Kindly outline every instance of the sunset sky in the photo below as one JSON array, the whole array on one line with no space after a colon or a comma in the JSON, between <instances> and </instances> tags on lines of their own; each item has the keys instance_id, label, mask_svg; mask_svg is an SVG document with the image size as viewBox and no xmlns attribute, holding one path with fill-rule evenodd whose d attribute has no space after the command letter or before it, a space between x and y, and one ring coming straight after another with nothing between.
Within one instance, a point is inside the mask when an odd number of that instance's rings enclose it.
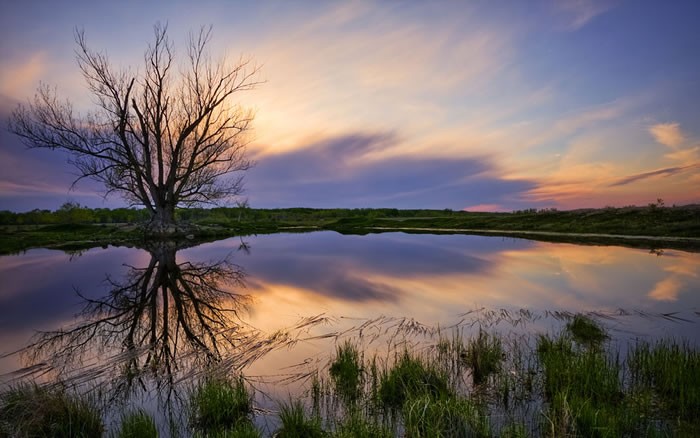
<instances>
[{"instance_id":1,"label":"sunset sky","mask_svg":"<svg viewBox=\"0 0 700 438\"><path fill-rule=\"evenodd\" d=\"M399 2L243 1L158 2L114 1L41 2L25 0L0 3L0 210L56 209L69 199L93 207L125 206L119 197L102 198L99 185L82 182L70 191L74 171L59 151L27 150L7 128L8 113L19 103L31 98L40 81L51 85L82 110L89 110L92 102L75 61L74 28L84 29L90 47L106 51L116 65L139 67L156 22L167 23L171 38L182 55L188 32L213 24L212 54L235 60L243 53L261 65L264 84L240 98L257 112L250 153L258 165L247 174L246 193L252 207L376 207L496 210L555 207L560 209L648 204L662 197L667 204L700 203L700 1L599 1L595 0Z\"/></svg>"}]
</instances>

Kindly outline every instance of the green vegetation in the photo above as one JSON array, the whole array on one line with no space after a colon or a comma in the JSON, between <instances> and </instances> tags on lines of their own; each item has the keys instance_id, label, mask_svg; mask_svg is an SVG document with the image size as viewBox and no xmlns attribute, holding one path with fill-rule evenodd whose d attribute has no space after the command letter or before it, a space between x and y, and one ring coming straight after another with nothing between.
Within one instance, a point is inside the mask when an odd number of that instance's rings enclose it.
<instances>
[{"instance_id":1,"label":"green vegetation","mask_svg":"<svg viewBox=\"0 0 700 438\"><path fill-rule=\"evenodd\" d=\"M347 340L346 342L337 348L336 357L329 369L330 375L335 385L335 391L339 394L349 403L356 401L360 394L364 371L362 367L360 354L355 346Z\"/></svg>"},{"instance_id":2,"label":"green vegetation","mask_svg":"<svg viewBox=\"0 0 700 438\"><path fill-rule=\"evenodd\" d=\"M245 423L250 423L250 417L252 413L252 399L242 378L233 379L225 378L212 378L205 381L196 388L190 401L191 411L191 419L190 423L195 430L208 434L225 432L240 428L246 429Z\"/></svg>"},{"instance_id":3,"label":"green vegetation","mask_svg":"<svg viewBox=\"0 0 700 438\"><path fill-rule=\"evenodd\" d=\"M70 394L62 387L42 387L35 384L26 384L9 389L0 395L0 436L41 437L91 438L102 436L103 428L101 414L94 404L88 399Z\"/></svg>"},{"instance_id":4,"label":"green vegetation","mask_svg":"<svg viewBox=\"0 0 700 438\"><path fill-rule=\"evenodd\" d=\"M316 438L326 437L326 433L322 427L320 418L314 415L308 415L304 406L300 401L296 400L281 405L279 416L282 425L275 435L279 438L295 438L299 437Z\"/></svg>"},{"instance_id":5,"label":"green vegetation","mask_svg":"<svg viewBox=\"0 0 700 438\"><path fill-rule=\"evenodd\" d=\"M567 331L571 334L574 340L580 344L591 346L597 346L607 338L607 336L603 328L599 325L590 317L583 315L577 314L566 326Z\"/></svg>"},{"instance_id":6,"label":"green vegetation","mask_svg":"<svg viewBox=\"0 0 700 438\"><path fill-rule=\"evenodd\" d=\"M158 438L158 431L153 419L149 414L142 410L137 410L126 414L122 418L120 430L116 435L116 438Z\"/></svg>"},{"instance_id":7,"label":"green vegetation","mask_svg":"<svg viewBox=\"0 0 700 438\"><path fill-rule=\"evenodd\" d=\"M325 368L316 370L308 391L280 406L273 423L259 429L253 421L253 399L243 378L207 378L192 391L189 401L190 410L188 434L197 437L257 437L267 435L280 437L379 438L396 436L417 437L638 437L693 436L700 427L700 354L694 345L664 339L655 343L631 342L623 353L617 342L606 342L611 336L599 322L585 315L571 315L558 333L510 338L506 335L480 330L467 337L463 331L419 345L395 339L384 358L358 347L363 339L341 342ZM19 430L19 436L60 436L64 432L74 436L102 436L99 411L89 403L67 395L64 391L27 385L4 392L0 406L0 435ZM152 418L139 410L124 416L117 436L156 436Z\"/></svg>"},{"instance_id":8,"label":"green vegetation","mask_svg":"<svg viewBox=\"0 0 700 438\"><path fill-rule=\"evenodd\" d=\"M473 383L479 385L485 382L489 376L499 371L504 353L502 347L501 341L499 337L490 335L480 329L478 336L469 342L464 360L466 364L471 370Z\"/></svg>"},{"instance_id":9,"label":"green vegetation","mask_svg":"<svg viewBox=\"0 0 700 438\"><path fill-rule=\"evenodd\" d=\"M684 249L699 249L700 243L696 239L700 237L700 205L669 207L656 203L646 207L609 208L566 211L546 210L527 210L510 213L484 213L444 210L348 209L322 209L300 208L278 209L252 209L243 205L237 208L181 209L176 211L176 218L185 225L185 235L192 234L195 238L228 237L239 235L285 231L330 230L351 234L388 231L447 233L494 234L553 241L600 244L621 244L653 248L664 247ZM0 211L0 255L35 247L53 247L64 245L86 247L137 241L143 238L143 231L139 226L149 218L145 211L136 209L89 209L74 203L66 203L57 211L38 210L22 213ZM623 239L612 237L607 234L621 236L650 236L656 239Z\"/></svg>"},{"instance_id":10,"label":"green vegetation","mask_svg":"<svg viewBox=\"0 0 700 438\"><path fill-rule=\"evenodd\" d=\"M405 351L397 361L395 366L381 377L379 389L379 398L383 405L393 409L402 408L406 400L417 397L428 396L434 399L445 399L453 397L453 393L449 386L447 377L434 366Z\"/></svg>"}]
</instances>

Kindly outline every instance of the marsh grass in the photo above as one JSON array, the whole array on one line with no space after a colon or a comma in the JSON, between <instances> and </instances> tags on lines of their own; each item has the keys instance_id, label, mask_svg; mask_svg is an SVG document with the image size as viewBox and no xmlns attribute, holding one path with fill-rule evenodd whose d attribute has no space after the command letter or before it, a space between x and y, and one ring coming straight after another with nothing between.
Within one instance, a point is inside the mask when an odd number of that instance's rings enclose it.
<instances>
[{"instance_id":1,"label":"marsh grass","mask_svg":"<svg viewBox=\"0 0 700 438\"><path fill-rule=\"evenodd\" d=\"M154 419L149 414L142 410L137 410L127 413L122 416L121 425L119 431L115 436L115 438L157 438L159 435Z\"/></svg>"},{"instance_id":2,"label":"marsh grass","mask_svg":"<svg viewBox=\"0 0 700 438\"><path fill-rule=\"evenodd\" d=\"M603 328L594 320L589 316L580 314L576 314L571 321L566 324L566 330L570 333L574 340L580 344L592 347L597 347L608 338L608 336Z\"/></svg>"},{"instance_id":3,"label":"marsh grass","mask_svg":"<svg viewBox=\"0 0 700 438\"><path fill-rule=\"evenodd\" d=\"M468 399L453 396L437 399L427 394L407 399L403 406L403 418L406 437L453 437L457 438L468 437L490 437L490 430L486 416L482 414L476 405Z\"/></svg>"},{"instance_id":4,"label":"marsh grass","mask_svg":"<svg viewBox=\"0 0 700 438\"><path fill-rule=\"evenodd\" d=\"M603 326L590 316L561 314L561 331L547 334L501 334L480 329L470 336L468 331L451 327L449 331L414 330L415 324L402 325L391 319L395 327L410 327L412 339L423 337L421 342L408 342L409 337L390 337L388 348L361 337L341 340L325 366L303 371L309 386L298 398L279 405L279 411L256 418L256 422L274 420L259 431L253 423L253 397L242 377L204 379L189 397L189 429L184 435L198 437L325 437L358 438L402 436L407 437L637 437L696 436L700 426L700 354L694 344L672 341L613 343ZM91 405L60 390L23 386L4 392L0 406L0 437L19 430L18 436L101 436L100 414ZM122 419L122 437L129 430L145 430L137 436L151 436L152 424L138 411ZM75 426L86 417L99 428L83 434ZM48 415L53 404L72 406L72 414ZM43 430L37 425L47 417L53 426ZM364 323L365 334L371 332Z\"/></svg>"},{"instance_id":5,"label":"marsh grass","mask_svg":"<svg viewBox=\"0 0 700 438\"><path fill-rule=\"evenodd\" d=\"M299 437L318 438L329 436L322 427L321 423L321 419L313 414L309 415L303 403L298 400L293 400L280 406L279 418L282 426L277 430L275 436L279 438L295 438Z\"/></svg>"},{"instance_id":6,"label":"marsh grass","mask_svg":"<svg viewBox=\"0 0 700 438\"><path fill-rule=\"evenodd\" d=\"M431 363L406 351L399 356L394 367L382 374L379 382L378 397L383 406L390 409L401 409L408 398L417 397L425 395L435 399L441 399L453 397L453 390L449 387L447 376Z\"/></svg>"},{"instance_id":7,"label":"marsh grass","mask_svg":"<svg viewBox=\"0 0 700 438\"><path fill-rule=\"evenodd\" d=\"M336 391L343 399L347 403L354 403L360 396L364 382L364 369L362 365L362 358L356 346L349 341L345 342L336 349L336 356L329 369L329 373L333 381Z\"/></svg>"},{"instance_id":8,"label":"marsh grass","mask_svg":"<svg viewBox=\"0 0 700 438\"><path fill-rule=\"evenodd\" d=\"M222 432L234 429L250 422L250 417L253 413L252 404L252 397L247 388L244 381L241 377L233 378L216 377L207 379L195 389L190 401L191 419L190 423L195 430L209 434Z\"/></svg>"},{"instance_id":9,"label":"marsh grass","mask_svg":"<svg viewBox=\"0 0 700 438\"><path fill-rule=\"evenodd\" d=\"M493 375L499 371L504 354L501 339L497 336L489 334L480 329L478 336L469 342L464 356L464 360L468 367L470 368L474 385L480 385L486 382L489 376Z\"/></svg>"},{"instance_id":10,"label":"marsh grass","mask_svg":"<svg viewBox=\"0 0 700 438\"><path fill-rule=\"evenodd\" d=\"M681 344L665 340L655 344L641 343L632 348L627 362L634 387L650 390L663 411L671 415L691 421L700 426L700 421L697 417L700 412L700 352L692 349L686 344Z\"/></svg>"},{"instance_id":11,"label":"marsh grass","mask_svg":"<svg viewBox=\"0 0 700 438\"><path fill-rule=\"evenodd\" d=\"M89 438L101 436L104 430L100 412L94 400L71 394L64 387L45 387L34 384L24 384L5 391L0 397L0 436L53 437L84 437Z\"/></svg>"}]
</instances>

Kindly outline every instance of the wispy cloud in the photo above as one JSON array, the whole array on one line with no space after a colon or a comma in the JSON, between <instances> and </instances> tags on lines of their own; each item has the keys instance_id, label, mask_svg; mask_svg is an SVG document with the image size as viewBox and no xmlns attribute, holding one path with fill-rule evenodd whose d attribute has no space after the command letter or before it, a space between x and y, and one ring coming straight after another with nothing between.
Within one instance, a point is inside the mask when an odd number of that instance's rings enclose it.
<instances>
[{"instance_id":1,"label":"wispy cloud","mask_svg":"<svg viewBox=\"0 0 700 438\"><path fill-rule=\"evenodd\" d=\"M326 139L307 146L274 155L265 155L260 159L257 167L250 172L247 186L254 204L281 206L302 205L320 207L386 207L409 208L446 208L461 209L469 205L489 203L496 204L518 204L520 196L535 185L526 180L509 180L502 177L488 157L478 156L467 158L440 158L425 156L399 156L387 157L375 154L379 149L395 147L401 140L393 134L357 133Z\"/></svg>"},{"instance_id":2,"label":"wispy cloud","mask_svg":"<svg viewBox=\"0 0 700 438\"><path fill-rule=\"evenodd\" d=\"M685 142L685 136L680 128L680 124L675 122L670 123L662 123L653 125L649 127L649 131L656 141L661 144L672 148L676 148Z\"/></svg>"},{"instance_id":3,"label":"wispy cloud","mask_svg":"<svg viewBox=\"0 0 700 438\"><path fill-rule=\"evenodd\" d=\"M595 18L600 15L606 12L615 6L616 2L609 0L554 0L553 4L556 10L563 21L563 26L565 30L574 31L579 30Z\"/></svg>"},{"instance_id":4,"label":"wispy cloud","mask_svg":"<svg viewBox=\"0 0 700 438\"><path fill-rule=\"evenodd\" d=\"M22 98L32 93L38 84L39 80L43 78L47 69L47 57L45 52L40 51L29 55L23 59L14 61L15 62L5 60L0 68L0 93L17 98Z\"/></svg>"},{"instance_id":5,"label":"wispy cloud","mask_svg":"<svg viewBox=\"0 0 700 438\"><path fill-rule=\"evenodd\" d=\"M664 168L646 172L626 176L615 181L608 185L611 187L622 186L646 179L657 177L668 177L677 175L698 169L700 169L700 163L696 163L686 166Z\"/></svg>"}]
</instances>

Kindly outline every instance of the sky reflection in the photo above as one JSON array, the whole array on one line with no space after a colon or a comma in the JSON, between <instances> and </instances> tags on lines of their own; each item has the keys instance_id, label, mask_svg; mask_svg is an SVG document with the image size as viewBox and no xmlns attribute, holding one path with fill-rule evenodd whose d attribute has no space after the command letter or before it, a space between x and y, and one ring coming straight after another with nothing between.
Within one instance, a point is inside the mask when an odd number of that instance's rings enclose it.
<instances>
[{"instance_id":1,"label":"sky reflection","mask_svg":"<svg viewBox=\"0 0 700 438\"><path fill-rule=\"evenodd\" d=\"M230 292L250 295L252 303L242 319L256 329L269 333L295 324L300 318L321 314L334 318L339 326L355 324L357 318L373 318L381 316L409 317L430 325L453 323L464 313L477 308L543 311L547 310L616 312L620 309L648 314L679 313L675 315L697 322L700 306L700 254L677 251L664 251L662 257L641 249L546 243L510 238L452 235L421 235L394 233L348 236L327 231L307 234L281 234L246 237L251 252L239 251L240 238L228 239L178 251L177 262L205 263L227 259L241 267L245 274L243 284L230 285ZM144 249L111 247L106 249L96 248L72 256L58 251L32 250L20 255L0 257L0 275L3 279L0 297L0 339L4 353L22 347L36 330L52 330L74 323L74 315L81 310L82 300L74 291L79 290L86 298L99 299L109 292L108 277L118 283L134 268L144 269L151 257ZM614 325L638 335L656 334L689 335L688 325L657 318L614 321ZM12 367L4 362L0 367L6 370Z\"/></svg>"}]
</instances>

